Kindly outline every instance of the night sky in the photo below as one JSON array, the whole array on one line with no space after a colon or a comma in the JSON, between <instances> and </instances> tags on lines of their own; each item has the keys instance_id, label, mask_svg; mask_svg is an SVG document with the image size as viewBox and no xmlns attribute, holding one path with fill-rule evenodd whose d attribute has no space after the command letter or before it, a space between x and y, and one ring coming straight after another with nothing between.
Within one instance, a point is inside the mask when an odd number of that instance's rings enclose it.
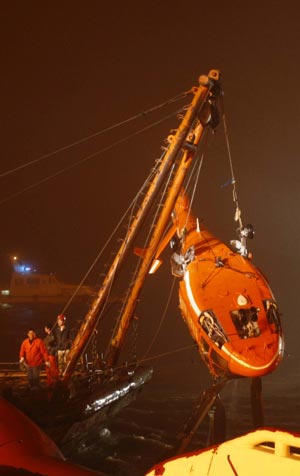
<instances>
[{"instance_id":1,"label":"night sky","mask_svg":"<svg viewBox=\"0 0 300 476\"><path fill-rule=\"evenodd\" d=\"M300 231L299 207L300 135L299 51L300 35L298 16L288 2L237 2L172 1L108 2L97 1L77 2L6 2L1 5L0 53L1 63L1 162L0 166L1 248L0 280L6 280L9 255L17 254L41 269L55 272L66 281L79 281L148 174L171 127L177 127L178 122L162 125L41 184L9 199L13 195L115 141L115 135L100 136L39 161L14 173L2 176L8 171L53 152L160 103L196 85L199 76L214 68L221 70L226 117L243 221L253 223L257 234L250 246L255 262L268 278L282 312L288 352L296 359L299 355L300 318L298 306L300 257L298 248ZM220 187L231 177L223 132L221 127L216 139L217 153L211 148L197 207L208 228L226 241L236 238L231 190Z\"/></svg>"}]
</instances>

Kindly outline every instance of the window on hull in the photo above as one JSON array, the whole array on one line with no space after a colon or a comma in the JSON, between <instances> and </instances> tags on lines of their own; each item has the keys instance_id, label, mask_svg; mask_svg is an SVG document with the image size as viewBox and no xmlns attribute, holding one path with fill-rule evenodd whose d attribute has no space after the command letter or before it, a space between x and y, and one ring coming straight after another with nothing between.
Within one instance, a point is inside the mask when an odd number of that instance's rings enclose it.
<instances>
[{"instance_id":1,"label":"window on hull","mask_svg":"<svg viewBox=\"0 0 300 476\"><path fill-rule=\"evenodd\" d=\"M225 333L212 310L206 310L201 313L199 318L199 322L201 326L204 330L210 339L220 348L221 348L224 343L228 341L227 337Z\"/></svg>"},{"instance_id":2,"label":"window on hull","mask_svg":"<svg viewBox=\"0 0 300 476\"><path fill-rule=\"evenodd\" d=\"M245 339L256 337L260 336L260 331L258 323L258 312L261 310L258 308L252 307L248 309L240 309L234 310L230 312L233 322L240 338Z\"/></svg>"},{"instance_id":3,"label":"window on hull","mask_svg":"<svg viewBox=\"0 0 300 476\"><path fill-rule=\"evenodd\" d=\"M280 316L278 310L277 304L274 301L270 300L264 300L263 302L269 324L273 333L281 333L281 327Z\"/></svg>"}]
</instances>

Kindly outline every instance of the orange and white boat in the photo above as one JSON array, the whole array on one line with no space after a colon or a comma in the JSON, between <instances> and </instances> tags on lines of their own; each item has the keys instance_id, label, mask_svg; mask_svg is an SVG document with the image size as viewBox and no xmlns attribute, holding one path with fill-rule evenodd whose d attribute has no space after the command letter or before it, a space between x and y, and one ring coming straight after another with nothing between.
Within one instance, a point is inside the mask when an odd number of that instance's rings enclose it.
<instances>
[{"instance_id":1,"label":"orange and white boat","mask_svg":"<svg viewBox=\"0 0 300 476\"><path fill-rule=\"evenodd\" d=\"M134 249L141 259L123 314L119 330L115 334L108 352L108 361L113 363L119 354L122 343L121 330L128 329L146 274L156 272L161 262L160 258L166 246L170 243L173 253L171 257L171 270L173 275L179 278L179 304L182 316L205 364L214 379L214 384L203 395L201 402L197 406L196 426L200 424L218 396L220 391L230 378L252 377L251 394L252 411L256 426L262 426L261 387L260 377L272 372L282 360L284 351L284 340L277 303L266 279L255 265L247 248L247 240L254 237L253 225L243 225L231 162L231 183L233 187L233 199L239 239L232 241L227 245L208 231L193 213L187 195L194 197L207 141L202 139L218 126L221 87L219 70L211 70L207 76L200 76L200 87L193 90L195 94L192 102L175 134L168 137L168 147L159 167L166 176L152 182L149 189L154 189L158 180L169 180L164 192L158 195L157 212L145 247ZM164 171L164 164L168 164L167 172ZM195 427L190 430L190 436L195 431Z\"/></svg>"},{"instance_id":2,"label":"orange and white boat","mask_svg":"<svg viewBox=\"0 0 300 476\"><path fill-rule=\"evenodd\" d=\"M169 136L170 152L177 147L178 151L173 165L174 170L166 195L160 206L159 216L153 228L153 232L146 249L135 249L143 260L133 290L132 301L134 306L146 272L155 273L160 263L160 257L165 247L170 242L173 253L171 260L172 273L179 278L179 296L181 313L205 363L213 377L230 378L237 376L257 378L265 375L274 370L283 357L284 341L277 304L267 280L255 265L247 248L247 239L253 238L254 232L252 225L243 225L237 199L234 176L232 175L233 195L236 208L235 219L238 223L238 239L227 245L208 231L195 216L184 189L190 188L190 183L195 179L192 175L195 169L190 166L200 157L199 148L207 131L216 128L218 121L218 106L221 87L219 71L212 70L206 78L200 77L201 85L187 114L194 115L189 130L184 119L175 136ZM167 228L171 217L172 227ZM197 103L197 95L200 100L200 107ZM186 134L183 138L182 127Z\"/></svg>"},{"instance_id":3,"label":"orange and white boat","mask_svg":"<svg viewBox=\"0 0 300 476\"><path fill-rule=\"evenodd\" d=\"M180 309L191 334L197 345L201 355L213 376L218 377L242 376L247 377L260 377L274 370L282 358L284 346L281 325L276 301L266 279L253 263L245 245L239 241L237 250L226 245L203 227L190 211L190 205L186 195L182 194L177 200L173 216L173 221L176 233L172 243L174 250L172 261L173 274L181 278L179 287ZM248 225L241 234L253 231Z\"/></svg>"}]
</instances>

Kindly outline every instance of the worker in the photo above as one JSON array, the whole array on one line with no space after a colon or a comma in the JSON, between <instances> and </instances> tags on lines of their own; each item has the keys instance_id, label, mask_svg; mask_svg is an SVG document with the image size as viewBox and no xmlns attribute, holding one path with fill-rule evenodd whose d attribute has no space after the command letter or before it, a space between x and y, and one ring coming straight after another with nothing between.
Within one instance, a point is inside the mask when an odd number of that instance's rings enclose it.
<instances>
[{"instance_id":1,"label":"worker","mask_svg":"<svg viewBox=\"0 0 300 476\"><path fill-rule=\"evenodd\" d=\"M57 352L58 364L59 374L62 375L66 365L67 358L71 345L70 330L66 323L66 316L61 314L57 316L57 326L55 330L55 336Z\"/></svg>"},{"instance_id":2,"label":"worker","mask_svg":"<svg viewBox=\"0 0 300 476\"><path fill-rule=\"evenodd\" d=\"M54 334L52 331L52 326L49 324L47 324L44 329L46 335L43 340L48 354L48 358L50 363L50 367L46 367L47 385L49 387L54 387L58 381L59 377L58 364L57 366L56 343Z\"/></svg>"},{"instance_id":3,"label":"worker","mask_svg":"<svg viewBox=\"0 0 300 476\"><path fill-rule=\"evenodd\" d=\"M37 337L34 329L30 328L27 334L28 337L22 342L20 349L19 360L20 364L22 364L26 367L28 378L29 389L35 389L39 388L40 384L40 372L42 363L45 362L46 367L50 367L49 357L45 346L43 340Z\"/></svg>"}]
</instances>

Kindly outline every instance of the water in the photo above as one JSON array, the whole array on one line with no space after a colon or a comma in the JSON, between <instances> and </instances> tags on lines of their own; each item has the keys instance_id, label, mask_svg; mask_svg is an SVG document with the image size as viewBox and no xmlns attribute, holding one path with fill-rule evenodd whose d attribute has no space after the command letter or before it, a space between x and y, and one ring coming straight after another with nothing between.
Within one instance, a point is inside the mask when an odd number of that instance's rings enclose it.
<instances>
[{"instance_id":1,"label":"water","mask_svg":"<svg viewBox=\"0 0 300 476\"><path fill-rule=\"evenodd\" d=\"M143 476L154 464L175 455L176 435L189 416L194 401L198 394L190 387L186 391L179 385L169 386L159 385L159 381L154 378L154 382L146 386L135 402L125 409L112 421L107 426L107 431L101 435L79 453L71 455L73 460L96 469L100 469L111 475L118 476ZM288 367L284 362L281 369L263 379L263 399L265 422L266 427L278 428L300 433L299 373L287 375ZM249 395L250 391L250 381L245 379L231 381L221 394L226 411L227 421L227 438L233 438L253 430ZM209 421L207 417L194 437L193 441L187 451L204 448L208 443Z\"/></svg>"},{"instance_id":2,"label":"water","mask_svg":"<svg viewBox=\"0 0 300 476\"><path fill-rule=\"evenodd\" d=\"M155 364L153 380L145 386L134 402L124 409L103 427L98 429L85 444L75 448L65 448L64 452L67 457L80 464L103 471L112 476L142 476L155 464L175 454L176 436L186 421L193 407L193 402L210 382L209 374L200 362L176 358L176 362L170 360ZM265 426L284 429L296 432L300 432L300 377L296 356L286 358L275 372L263 378L263 400L265 420ZM20 342L25 336L28 327L34 326L41 335L44 324L53 321L60 310L60 306L43 304L32 307L20 306L0 309L2 343L0 354L0 361L17 361ZM250 382L247 378L230 381L221 393L227 417L227 438L235 437L252 430L250 399ZM209 421L207 417L194 437L189 450L205 447L208 443ZM73 324L83 310L77 305L72 318Z\"/></svg>"}]
</instances>

